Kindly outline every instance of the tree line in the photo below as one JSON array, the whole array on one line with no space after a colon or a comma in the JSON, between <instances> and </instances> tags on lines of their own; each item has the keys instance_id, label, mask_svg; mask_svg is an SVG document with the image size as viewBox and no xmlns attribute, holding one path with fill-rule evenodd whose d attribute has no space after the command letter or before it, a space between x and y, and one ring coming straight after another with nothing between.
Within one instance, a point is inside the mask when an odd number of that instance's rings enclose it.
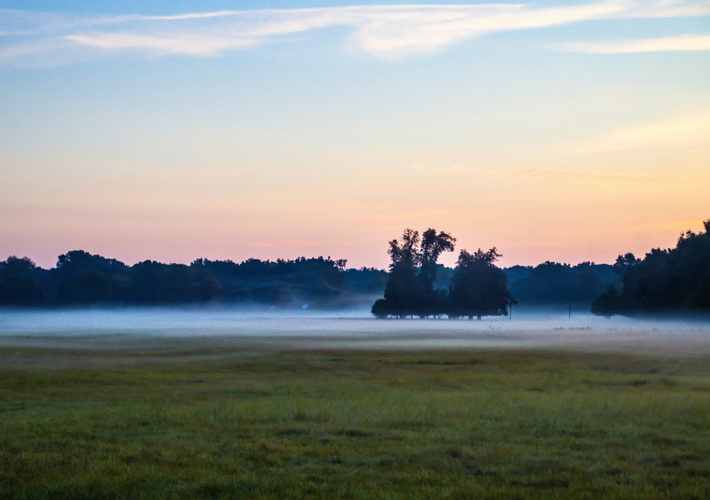
<instances>
[{"instance_id":1,"label":"tree line","mask_svg":"<svg viewBox=\"0 0 710 500\"><path fill-rule=\"evenodd\" d=\"M388 252L391 262L388 271L372 268L346 269L347 260L333 260L329 257L266 260L250 259L243 261L197 259L190 264L167 264L148 260L129 266L117 260L76 250L59 256L53 269L38 268L29 258L12 256L0 262L0 306L29 307L57 307L99 305L157 305L231 303L291 307L339 307L368 303L377 317L477 316L506 313L517 300L521 305L583 309L602 315L666 312L710 312L710 222L704 222L705 231L699 234L688 231L680 235L675 249L652 249L642 260L629 253L619 256L613 265L585 262L574 266L548 261L535 266L517 266L501 269L496 264L500 256L496 248L471 252L461 250L455 268L445 267L437 261L444 252L454 252L456 239L447 233L429 229L421 233L407 228L400 239L389 241ZM372 304L374 296L382 297Z\"/></svg>"},{"instance_id":2,"label":"tree line","mask_svg":"<svg viewBox=\"0 0 710 500\"><path fill-rule=\"evenodd\" d=\"M548 307L572 304L575 308L588 310L593 300L609 285L620 286L621 280L611 264L596 264L592 262L584 262L573 266L566 264L547 261L535 266L514 266L505 270L510 282L509 289L518 301L526 305Z\"/></svg>"},{"instance_id":3,"label":"tree line","mask_svg":"<svg viewBox=\"0 0 710 500\"><path fill-rule=\"evenodd\" d=\"M304 304L323 305L336 305L341 301L347 301L351 289L357 293L383 280L384 271L362 268L350 288L347 280L354 274L345 270L346 261L320 257L270 261L249 259L241 263L198 259L189 264L167 264L148 260L129 266L115 259L107 258L80 250L75 250L59 256L56 267L48 270L39 268L28 258L10 257L0 264L0 306L57 306L114 305L161 305L224 302L261 305L300 306Z\"/></svg>"}]
</instances>

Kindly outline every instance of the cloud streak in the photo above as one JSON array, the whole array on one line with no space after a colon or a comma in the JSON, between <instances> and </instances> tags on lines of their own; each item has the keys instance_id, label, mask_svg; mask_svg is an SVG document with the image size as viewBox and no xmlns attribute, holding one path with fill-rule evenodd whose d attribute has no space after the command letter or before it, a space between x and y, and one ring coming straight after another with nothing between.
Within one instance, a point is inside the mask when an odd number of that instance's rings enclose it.
<instances>
[{"instance_id":1,"label":"cloud streak","mask_svg":"<svg viewBox=\"0 0 710 500\"><path fill-rule=\"evenodd\" d=\"M642 172L616 171L610 171L568 168L531 168L524 168L501 170L497 170L492 173L505 175L516 179L529 180L541 180L546 181L552 179L565 180L581 182L593 182L607 184L615 184L623 182L636 183L640 182L647 183L651 182L658 183L667 181L666 177Z\"/></svg>"},{"instance_id":2,"label":"cloud streak","mask_svg":"<svg viewBox=\"0 0 710 500\"><path fill-rule=\"evenodd\" d=\"M642 39L603 43L577 43L563 44L559 48L565 51L586 53L593 54L620 54L654 52L683 51L706 51L710 50L710 35L680 35L680 36L656 38L652 39Z\"/></svg>"},{"instance_id":3,"label":"cloud streak","mask_svg":"<svg viewBox=\"0 0 710 500\"><path fill-rule=\"evenodd\" d=\"M574 154L584 154L649 148L704 145L710 144L710 112L705 111L687 115L680 116L654 123L633 127L620 129L581 144L569 148L568 152Z\"/></svg>"},{"instance_id":4,"label":"cloud streak","mask_svg":"<svg viewBox=\"0 0 710 500\"><path fill-rule=\"evenodd\" d=\"M65 39L87 47L117 51L135 49L161 53L168 53L188 55L212 55L230 49L245 48L259 43L248 38L227 37L213 36L202 34L185 34L173 36L153 36L130 33L102 33L90 35L66 35Z\"/></svg>"},{"instance_id":5,"label":"cloud streak","mask_svg":"<svg viewBox=\"0 0 710 500\"><path fill-rule=\"evenodd\" d=\"M387 5L270 10L201 12L159 16L125 15L116 17L67 15L10 10L0 10L4 26L0 35L0 62L7 64L42 65L41 56L58 50L67 51L67 43L85 58L87 48L96 57L128 51L150 54L181 54L191 56L213 56L291 39L296 35L316 30L339 28L345 30L345 42L356 50L381 58L392 58L433 53L469 39L499 32L543 28L587 21L624 18L649 18L710 15L710 4L703 0L604 0L572 5L551 7L539 6L532 3L509 4L439 5ZM661 44L670 47L706 46L705 36L664 39ZM605 52L622 46L580 45L575 50ZM637 41L637 52L653 45L651 41Z\"/></svg>"}]
</instances>

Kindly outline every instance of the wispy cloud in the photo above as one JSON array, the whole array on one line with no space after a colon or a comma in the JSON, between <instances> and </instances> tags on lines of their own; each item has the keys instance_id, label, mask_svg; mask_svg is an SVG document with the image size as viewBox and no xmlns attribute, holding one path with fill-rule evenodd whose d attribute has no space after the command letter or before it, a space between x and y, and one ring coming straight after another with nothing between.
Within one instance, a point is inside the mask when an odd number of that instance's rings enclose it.
<instances>
[{"instance_id":1,"label":"wispy cloud","mask_svg":"<svg viewBox=\"0 0 710 500\"><path fill-rule=\"evenodd\" d=\"M546 182L552 180L604 184L617 184L627 182L634 183L638 182L647 183L654 183L667 182L666 176L655 173L630 170L611 170L602 168L596 169L577 167L548 167L544 166L522 167L496 167L480 165L454 165L449 167L436 169L436 174L440 176L445 173L458 176L474 176L479 179L483 177L501 177L523 181L542 181Z\"/></svg>"},{"instance_id":2,"label":"wispy cloud","mask_svg":"<svg viewBox=\"0 0 710 500\"><path fill-rule=\"evenodd\" d=\"M112 17L41 13L11 10L0 10L2 22L0 61L9 64L41 65L40 56L62 49L67 59L67 41L85 58L81 49L90 49L96 58L118 51L133 51L154 54L215 55L289 39L294 35L325 28L345 28L345 41L357 50L379 57L390 58L436 52L465 40L497 32L550 27L585 21L620 18L667 17L710 15L710 3L705 0L604 0L556 7L540 6L534 3L455 5L388 5L269 10L200 12L158 16L128 15ZM676 40L676 44L705 43L701 41Z\"/></svg>"},{"instance_id":3,"label":"wispy cloud","mask_svg":"<svg viewBox=\"0 0 710 500\"><path fill-rule=\"evenodd\" d=\"M102 33L90 35L66 35L64 39L89 47L112 50L133 49L138 49L163 53L169 53L191 55L212 55L229 49L244 48L253 45L259 42L249 38L224 37L201 34L184 34L177 36L153 36L129 33Z\"/></svg>"},{"instance_id":4,"label":"wispy cloud","mask_svg":"<svg viewBox=\"0 0 710 500\"><path fill-rule=\"evenodd\" d=\"M501 169L491 171L491 173L526 180L545 180L554 179L574 181L602 183L606 184L611 183L630 182L634 183L639 182L664 182L667 180L662 176L655 174L641 172L621 171L613 171L567 168L541 168L529 167L531 168Z\"/></svg>"},{"instance_id":5,"label":"wispy cloud","mask_svg":"<svg viewBox=\"0 0 710 500\"><path fill-rule=\"evenodd\" d=\"M565 51L586 53L593 54L615 54L672 51L706 51L710 50L710 35L682 35L678 36L646 39L629 40L615 42L595 43L574 43L563 44L557 47Z\"/></svg>"},{"instance_id":6,"label":"wispy cloud","mask_svg":"<svg viewBox=\"0 0 710 500\"><path fill-rule=\"evenodd\" d=\"M574 154L586 154L591 153L671 146L710 145L710 112L705 111L676 117L650 124L620 129L573 146L568 148L568 152Z\"/></svg>"}]
</instances>

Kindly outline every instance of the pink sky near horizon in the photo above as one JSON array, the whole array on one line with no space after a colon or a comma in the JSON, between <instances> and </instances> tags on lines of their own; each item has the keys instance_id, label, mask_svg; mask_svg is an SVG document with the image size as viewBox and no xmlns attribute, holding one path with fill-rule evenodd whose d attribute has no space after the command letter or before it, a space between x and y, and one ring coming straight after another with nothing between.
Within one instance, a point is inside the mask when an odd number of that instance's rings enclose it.
<instances>
[{"instance_id":1,"label":"pink sky near horizon","mask_svg":"<svg viewBox=\"0 0 710 500\"><path fill-rule=\"evenodd\" d=\"M710 217L708 197L710 140L691 145L645 144L632 150L597 153L565 153L582 167L556 166L557 154L529 157L525 168L440 166L414 163L359 172L357 164L330 174L324 179L301 179L287 173L278 179L278 168L266 168L249 173L225 167L152 173L117 169L94 172L63 170L47 171L41 185L22 171L5 176L7 189L0 229L0 259L10 255L28 256L42 267L53 267L59 254L78 249L132 263L144 260L187 263L197 258L240 261L250 258L266 259L325 256L348 259L349 267L387 267L387 241L399 237L404 228L445 230L457 238L457 250L496 247L503 254L502 265L535 265L548 260L575 264L584 261L611 264L620 253L632 252L640 256L654 248L673 248L680 232L702 230L702 221ZM601 161L607 169L584 168L583 162ZM456 255L447 255L442 261L452 266ZM246 175L252 188L242 186Z\"/></svg>"},{"instance_id":2,"label":"pink sky near horizon","mask_svg":"<svg viewBox=\"0 0 710 500\"><path fill-rule=\"evenodd\" d=\"M321 242L312 239L272 241L266 239L242 242L237 235L209 234L199 230L194 234L188 227L176 234L145 234L129 233L119 240L108 229L84 234L68 232L62 235L45 230L39 238L32 234L18 235L17 241L22 251L0 244L5 255L29 256L39 267L50 268L55 267L58 256L71 250L82 250L109 258L115 258L129 265L146 260L188 264L198 258L239 262L251 258L269 260L324 256L336 259L348 259L348 268L373 267L386 269L390 259L386 253L388 240L401 237L401 229L387 231L385 227L370 235L357 234L355 238L341 242L332 240ZM573 264L587 261L612 264L618 255L631 251L640 258L653 248L674 248L679 235L687 230L702 231L702 221L683 225L648 228L644 231L618 233L620 243L613 245L589 235L586 241L577 240L567 241L563 233L555 240L518 241L492 236L477 238L475 232L468 234L432 224L436 229L447 230L457 239L455 252L443 255L440 261L446 265L453 266L459 251L464 248L470 251L496 246L503 255L500 266L526 265L533 266L548 260ZM428 227L412 224L408 226L423 231Z\"/></svg>"}]
</instances>

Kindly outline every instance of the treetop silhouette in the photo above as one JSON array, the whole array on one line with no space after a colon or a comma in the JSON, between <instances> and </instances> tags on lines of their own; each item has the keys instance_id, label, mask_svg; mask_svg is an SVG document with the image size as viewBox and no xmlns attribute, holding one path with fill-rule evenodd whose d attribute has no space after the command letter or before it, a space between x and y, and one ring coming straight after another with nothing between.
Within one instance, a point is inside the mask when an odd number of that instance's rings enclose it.
<instances>
[{"instance_id":1,"label":"treetop silhouette","mask_svg":"<svg viewBox=\"0 0 710 500\"><path fill-rule=\"evenodd\" d=\"M472 255L465 250L461 251L449 289L434 289L438 268L438 258L442 253L454 250L456 239L447 233L430 228L425 231L420 239L419 232L408 228L403 231L401 240L390 240L388 252L391 258L390 271L383 298L373 303L372 312L377 318L417 316L423 318L431 316L438 317L446 314L450 317L475 316L507 314L508 306L515 302L507 288L507 276L494 264L501 255L494 248L486 252L479 249Z\"/></svg>"}]
</instances>

